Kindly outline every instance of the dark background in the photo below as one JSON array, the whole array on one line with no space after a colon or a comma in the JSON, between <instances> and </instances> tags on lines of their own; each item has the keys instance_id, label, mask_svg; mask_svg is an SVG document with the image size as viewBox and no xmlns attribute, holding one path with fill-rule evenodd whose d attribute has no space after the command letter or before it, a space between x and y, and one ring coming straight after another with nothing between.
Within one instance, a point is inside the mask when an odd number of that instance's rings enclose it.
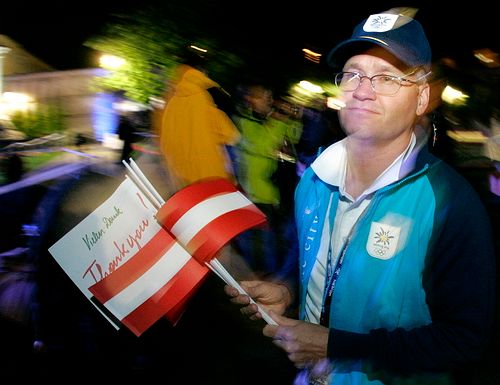
<instances>
[{"instance_id":1,"label":"dark background","mask_svg":"<svg viewBox=\"0 0 500 385\"><path fill-rule=\"evenodd\" d=\"M294 59L302 57L301 49L306 47L325 54L340 40L349 36L354 26L369 14L383 11L396 6L406 6L420 9L415 17L424 25L433 49L435 60L448 55L458 59L470 56L471 50L488 47L498 51L499 44L498 32L495 26L499 17L485 0L474 1L472 6L446 5L436 1L422 1L409 3L385 2L379 1L369 5L346 2L312 0L300 2L255 0L243 2L216 0L162 0L163 5L184 7L186 12L199 13L200 23L207 26L208 32L219 36L230 47L247 47L255 54L253 59L290 65L295 63ZM125 13L150 6L156 6L159 0L146 0L139 2L128 0L105 0L98 2L40 2L28 4L17 0L1 6L2 18L0 25L0 33L9 36L42 60L60 70L95 66L90 50L82 45L89 37L100 33L101 29L113 14Z\"/></svg>"}]
</instances>

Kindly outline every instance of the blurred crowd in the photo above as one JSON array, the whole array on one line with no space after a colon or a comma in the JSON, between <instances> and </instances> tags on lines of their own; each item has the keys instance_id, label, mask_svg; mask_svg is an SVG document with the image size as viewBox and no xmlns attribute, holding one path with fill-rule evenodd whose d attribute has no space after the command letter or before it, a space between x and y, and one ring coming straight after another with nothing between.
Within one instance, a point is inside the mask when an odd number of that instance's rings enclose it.
<instances>
[{"instance_id":1,"label":"blurred crowd","mask_svg":"<svg viewBox=\"0 0 500 385\"><path fill-rule=\"evenodd\" d=\"M163 107L156 110L151 125L152 138L141 139L132 135L133 129L129 117L123 115L119 128L123 149L112 162L90 162L77 171L62 175L48 183L36 184L0 194L0 204L3 219L0 234L0 334L2 342L0 365L2 376L57 378L60 371L69 370L68 375L85 379L162 377L167 383L240 384L291 384L297 372L284 353L262 336L260 327L244 319L236 308L231 307L222 291L223 283L216 277L210 277L195 297L179 324L174 326L163 319L138 339L126 330L114 330L82 295L47 252L48 248L87 215L112 192L125 175L119 161L133 157L147 172L156 187L166 198L184 186L211 177L226 177L251 200L268 218L267 226L243 232L233 242L235 275L280 279L294 274L298 252L293 211L294 190L303 172L324 148L344 138L337 121L337 112L327 107L326 96L320 95L310 104L301 104L258 77L242 84L235 95L230 95L207 72L204 57L189 55L167 87ZM466 174L480 193L498 230L499 179L498 134L494 129L494 135L485 148L491 163L488 167ZM447 123L437 108L429 115L428 128L436 137L431 150L453 161L448 138L440 126ZM22 155L10 155L3 159L4 185L18 182L24 176Z\"/></svg>"}]
</instances>

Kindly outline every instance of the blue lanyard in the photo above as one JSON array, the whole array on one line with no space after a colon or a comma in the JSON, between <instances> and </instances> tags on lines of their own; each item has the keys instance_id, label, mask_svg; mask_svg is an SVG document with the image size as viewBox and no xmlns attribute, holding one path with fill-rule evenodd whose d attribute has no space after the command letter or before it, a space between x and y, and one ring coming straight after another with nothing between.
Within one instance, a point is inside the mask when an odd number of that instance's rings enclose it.
<instances>
[{"instance_id":1,"label":"blue lanyard","mask_svg":"<svg viewBox=\"0 0 500 385\"><path fill-rule=\"evenodd\" d=\"M332 298L336 282L340 273L341 268L345 255L347 248L348 241L346 241L342 248L342 249L334 270L332 265L331 248L330 244L328 253L327 262L327 277L325 289L325 293L323 303L320 320L320 324L327 327L329 326L330 311Z\"/></svg>"},{"instance_id":2,"label":"blue lanyard","mask_svg":"<svg viewBox=\"0 0 500 385\"><path fill-rule=\"evenodd\" d=\"M362 211L353 225L349 232L346 240L340 252L339 257L334 269L333 268L332 263L331 240L329 247L327 261L327 273L323 303L320 319L320 324L329 328L329 323L331 303L336 282L339 276L348 246L350 242L356 226L367 209L369 205L367 205Z\"/></svg>"}]
</instances>

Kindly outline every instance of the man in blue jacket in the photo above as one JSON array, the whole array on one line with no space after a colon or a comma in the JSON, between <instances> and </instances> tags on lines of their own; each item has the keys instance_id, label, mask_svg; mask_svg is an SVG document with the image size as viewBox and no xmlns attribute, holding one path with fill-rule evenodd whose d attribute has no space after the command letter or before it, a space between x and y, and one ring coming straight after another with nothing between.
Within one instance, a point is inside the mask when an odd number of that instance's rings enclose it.
<instances>
[{"instance_id":1,"label":"man in blue jacket","mask_svg":"<svg viewBox=\"0 0 500 385\"><path fill-rule=\"evenodd\" d=\"M266 325L262 332L286 352L297 368L303 369L305 384L453 384L452 371L480 357L491 334L495 300L495 263L491 228L486 211L472 187L449 166L429 153L427 143L427 131L421 124L429 105L431 52L427 38L419 22L404 15L388 12L369 16L356 27L351 37L334 48L328 56L329 65L342 71L336 74L335 82L342 92L343 107L339 113L340 124L348 137L327 147L304 173L295 192L295 212L300 250L298 291L286 283L255 281L241 283L248 295L239 295L234 288L226 285L226 292L252 320L261 318L256 305L249 302L249 296L269 312L278 325ZM299 320L283 316L295 299L299 305Z\"/></svg>"}]
</instances>

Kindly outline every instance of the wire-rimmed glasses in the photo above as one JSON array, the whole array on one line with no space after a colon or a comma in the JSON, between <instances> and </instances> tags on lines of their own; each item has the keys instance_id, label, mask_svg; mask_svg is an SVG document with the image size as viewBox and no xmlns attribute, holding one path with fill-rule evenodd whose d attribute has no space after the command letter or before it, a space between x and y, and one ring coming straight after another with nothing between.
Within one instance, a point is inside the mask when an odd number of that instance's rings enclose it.
<instances>
[{"instance_id":1,"label":"wire-rimmed glasses","mask_svg":"<svg viewBox=\"0 0 500 385\"><path fill-rule=\"evenodd\" d=\"M339 87L342 91L351 92L357 90L364 78L369 79L373 91L378 94L388 96L395 95L404 84L413 85L418 84L423 79L431 73L429 72L415 80L411 80L401 77L385 74L378 74L371 77L362 75L355 72L340 72L335 75L335 85ZM404 76L410 76L412 73Z\"/></svg>"}]
</instances>

